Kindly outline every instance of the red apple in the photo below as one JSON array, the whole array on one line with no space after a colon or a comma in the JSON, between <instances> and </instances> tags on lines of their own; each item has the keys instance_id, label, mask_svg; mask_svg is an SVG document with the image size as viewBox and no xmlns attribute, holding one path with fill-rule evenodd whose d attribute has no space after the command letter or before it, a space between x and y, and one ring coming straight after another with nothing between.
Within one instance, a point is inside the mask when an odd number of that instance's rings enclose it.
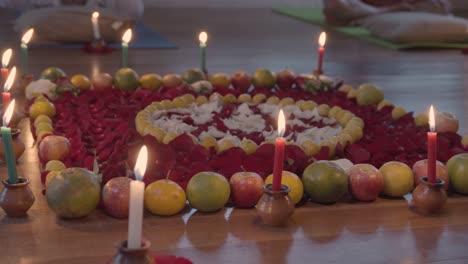
<instances>
[{"instance_id":1,"label":"red apple","mask_svg":"<svg viewBox=\"0 0 468 264\"><path fill-rule=\"evenodd\" d=\"M351 169L349 174L350 182L350 189L352 194L354 198L360 201L374 201L377 197L383 190L384 186L384 179L382 173L378 169L373 166L369 164L355 164Z\"/></svg>"},{"instance_id":2,"label":"red apple","mask_svg":"<svg viewBox=\"0 0 468 264\"><path fill-rule=\"evenodd\" d=\"M452 132L456 133L458 131L459 127L459 122L455 115L452 114L447 112L441 112L437 113L435 122L436 124L436 131L439 132Z\"/></svg>"},{"instance_id":3,"label":"red apple","mask_svg":"<svg viewBox=\"0 0 468 264\"><path fill-rule=\"evenodd\" d=\"M100 73L92 77L92 83L95 90L103 90L107 89L112 88L113 84L113 78L110 74L106 73Z\"/></svg>"},{"instance_id":4,"label":"red apple","mask_svg":"<svg viewBox=\"0 0 468 264\"><path fill-rule=\"evenodd\" d=\"M102 193L102 198L105 211L111 216L118 218L127 218L129 211L129 201L130 185L131 179L127 177L115 177L110 180L104 185Z\"/></svg>"},{"instance_id":5,"label":"red apple","mask_svg":"<svg viewBox=\"0 0 468 264\"><path fill-rule=\"evenodd\" d=\"M51 135L44 138L39 144L38 152L39 156L43 162L47 162L51 160L58 160L63 161L69 156L71 149L71 145L68 139L62 136Z\"/></svg>"},{"instance_id":6,"label":"red apple","mask_svg":"<svg viewBox=\"0 0 468 264\"><path fill-rule=\"evenodd\" d=\"M287 69L284 70L276 73L276 75L277 81L276 79L277 84L280 89L287 89L291 88L295 81L296 77L295 73Z\"/></svg>"},{"instance_id":7,"label":"red apple","mask_svg":"<svg viewBox=\"0 0 468 264\"><path fill-rule=\"evenodd\" d=\"M260 198L263 194L263 180L258 173L251 172L240 172L233 174L229 181L231 189L231 197L236 206L240 208L251 208L255 206Z\"/></svg>"},{"instance_id":8,"label":"red apple","mask_svg":"<svg viewBox=\"0 0 468 264\"><path fill-rule=\"evenodd\" d=\"M414 164L412 168L414 176L414 185L417 186L420 182L419 178L428 176L427 167L427 159L426 159L418 161ZM446 167L442 162L438 161L436 163L436 178L442 179L445 183L444 189L448 190L449 188L449 182L448 171Z\"/></svg>"},{"instance_id":9,"label":"red apple","mask_svg":"<svg viewBox=\"0 0 468 264\"><path fill-rule=\"evenodd\" d=\"M242 71L238 71L234 73L233 73L231 77L231 82L233 86L236 90L238 90L243 93L247 92L251 85L251 80L249 76L246 72Z\"/></svg>"}]
</instances>

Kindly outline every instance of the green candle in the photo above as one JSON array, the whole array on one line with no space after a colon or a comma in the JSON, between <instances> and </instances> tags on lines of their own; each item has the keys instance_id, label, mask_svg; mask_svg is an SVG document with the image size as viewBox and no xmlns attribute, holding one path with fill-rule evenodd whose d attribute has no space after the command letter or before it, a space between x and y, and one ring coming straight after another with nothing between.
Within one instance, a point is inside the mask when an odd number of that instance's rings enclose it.
<instances>
[{"instance_id":1,"label":"green candle","mask_svg":"<svg viewBox=\"0 0 468 264\"><path fill-rule=\"evenodd\" d=\"M206 73L207 72L206 67L206 44L208 37L207 33L205 32L201 32L199 35L200 46L201 52L201 70Z\"/></svg>"},{"instance_id":2,"label":"green candle","mask_svg":"<svg viewBox=\"0 0 468 264\"><path fill-rule=\"evenodd\" d=\"M127 29L124 34L122 38L122 66L123 68L127 68L128 66L128 51L129 43L132 37L132 31L131 29Z\"/></svg>"},{"instance_id":3,"label":"green candle","mask_svg":"<svg viewBox=\"0 0 468 264\"><path fill-rule=\"evenodd\" d=\"M15 100L13 100L8 107L3 117L3 125L1 128L1 132L5 155L6 164L7 166L8 180L10 184L14 184L18 183L17 171L16 166L16 160L13 149L12 137L11 133L11 129L7 126L11 119L14 110Z\"/></svg>"},{"instance_id":4,"label":"green candle","mask_svg":"<svg viewBox=\"0 0 468 264\"><path fill-rule=\"evenodd\" d=\"M21 40L22 68L22 73L23 75L27 75L29 73L28 64L28 44L31 39L34 32L34 29L31 28L24 34Z\"/></svg>"},{"instance_id":5,"label":"green candle","mask_svg":"<svg viewBox=\"0 0 468 264\"><path fill-rule=\"evenodd\" d=\"M28 48L27 44L23 43L21 45L21 52L22 70L21 68L22 72L23 75L27 75L29 70L28 69Z\"/></svg>"}]
</instances>

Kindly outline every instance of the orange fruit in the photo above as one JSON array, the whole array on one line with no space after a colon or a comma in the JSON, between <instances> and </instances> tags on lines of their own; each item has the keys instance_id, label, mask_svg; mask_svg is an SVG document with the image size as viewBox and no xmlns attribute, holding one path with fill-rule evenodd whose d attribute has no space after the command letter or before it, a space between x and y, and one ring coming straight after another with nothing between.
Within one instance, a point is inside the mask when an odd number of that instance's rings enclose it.
<instances>
[{"instance_id":1,"label":"orange fruit","mask_svg":"<svg viewBox=\"0 0 468 264\"><path fill-rule=\"evenodd\" d=\"M168 216L174 215L178 213L185 207L186 203L186 196L184 190L176 183L171 180L163 179L152 183L146 188L144 196L144 200L145 208L152 213L157 215Z\"/></svg>"},{"instance_id":2,"label":"orange fruit","mask_svg":"<svg viewBox=\"0 0 468 264\"><path fill-rule=\"evenodd\" d=\"M291 172L285 171L282 172L281 184L286 185L291 189L288 195L293 203L296 204L300 202L303 196L304 192L304 187L302 182L300 178L295 174ZM270 174L265 180L265 184L271 184L273 180L273 174Z\"/></svg>"},{"instance_id":3,"label":"orange fruit","mask_svg":"<svg viewBox=\"0 0 468 264\"><path fill-rule=\"evenodd\" d=\"M158 90L162 85L163 84L161 75L156 74L145 74L139 79L139 83L141 88L145 88L151 90Z\"/></svg>"}]
</instances>

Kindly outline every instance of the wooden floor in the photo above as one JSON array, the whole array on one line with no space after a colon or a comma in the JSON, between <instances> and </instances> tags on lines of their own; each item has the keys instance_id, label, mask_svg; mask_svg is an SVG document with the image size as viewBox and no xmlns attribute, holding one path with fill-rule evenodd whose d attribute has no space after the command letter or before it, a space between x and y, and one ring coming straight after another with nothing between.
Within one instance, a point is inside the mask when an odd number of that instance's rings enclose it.
<instances>
[{"instance_id":1,"label":"wooden floor","mask_svg":"<svg viewBox=\"0 0 468 264\"><path fill-rule=\"evenodd\" d=\"M145 215L144 236L152 241L152 250L159 253L180 255L199 263L418 263L468 263L468 197L451 197L442 216L422 217L409 210L405 200L381 199L374 203L340 203L329 207L310 203L296 210L287 228L279 229L264 227L258 223L254 210L227 209L217 213L207 215L189 211L177 216L167 218ZM277 71L287 67L299 73L312 71L316 64L316 39L320 31L317 27L274 14L268 9L180 9L148 9L144 19L149 25L177 44L180 49L170 50L130 50L130 63L140 73L154 72L164 74L172 72L180 73L199 64L197 36L199 31L206 30L210 34L208 48L208 71L231 73L240 69L250 72L262 67ZM461 122L461 134L468 133L468 59L458 51L443 50L395 51L385 49L330 33L325 58L325 69L328 74L338 77L355 86L365 82L375 83L385 91L385 97L396 104L416 113L424 112L432 102L439 110L456 113ZM27 219L10 219L0 212L0 263L102 263L114 253L115 243L126 238L127 221L112 219L99 210L84 219L69 221L58 219L48 207L41 191L38 159L30 133L23 133L22 138L28 147L20 163L20 174L30 178L36 201ZM61 66L68 74L83 73L89 75L99 71L116 71L120 62L119 51L107 56L87 55L78 50L30 50L31 71L36 75L47 66ZM0 20L4 25L0 30L0 49L19 43L6 22L15 16L2 10ZM28 124L25 120L21 125L26 132ZM2 177L7 177L3 166L0 170Z\"/></svg>"}]
</instances>

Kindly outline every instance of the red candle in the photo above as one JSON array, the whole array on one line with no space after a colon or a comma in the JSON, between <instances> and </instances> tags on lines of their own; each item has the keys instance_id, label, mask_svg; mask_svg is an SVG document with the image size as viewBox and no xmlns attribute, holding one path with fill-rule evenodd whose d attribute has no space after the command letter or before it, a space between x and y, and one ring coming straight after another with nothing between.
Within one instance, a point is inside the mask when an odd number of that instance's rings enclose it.
<instances>
[{"instance_id":1,"label":"red candle","mask_svg":"<svg viewBox=\"0 0 468 264\"><path fill-rule=\"evenodd\" d=\"M7 107L11 100L11 95L9 91L14 81L16 73L16 67L13 67L5 82L4 86L4 90L2 93L2 105L3 113L5 113Z\"/></svg>"},{"instance_id":2,"label":"red candle","mask_svg":"<svg viewBox=\"0 0 468 264\"><path fill-rule=\"evenodd\" d=\"M435 131L435 123L434 110L432 105L431 105L429 113L429 120L430 132L427 133L427 143L428 149L427 153L428 159L428 181L431 183L436 183L436 168L437 146L437 133L433 131Z\"/></svg>"},{"instance_id":3,"label":"red candle","mask_svg":"<svg viewBox=\"0 0 468 264\"><path fill-rule=\"evenodd\" d=\"M283 167L284 156L285 146L286 141L283 137L285 130L285 119L284 115L283 110L280 110L278 117L278 136L275 141L275 150L274 161L273 176L272 191L281 191L281 183Z\"/></svg>"},{"instance_id":4,"label":"red candle","mask_svg":"<svg viewBox=\"0 0 468 264\"><path fill-rule=\"evenodd\" d=\"M324 46L326 41L326 33L324 32L322 32L319 37L318 44L319 42L318 55L318 61L317 72L318 74L322 74L323 72L323 58L325 50Z\"/></svg>"},{"instance_id":5,"label":"red candle","mask_svg":"<svg viewBox=\"0 0 468 264\"><path fill-rule=\"evenodd\" d=\"M1 72L2 81L2 85L4 85L7 79L9 71L8 71L7 67L9 63L12 56L12 49L10 48L5 51L2 56L1 66L2 66L0 70Z\"/></svg>"},{"instance_id":6,"label":"red candle","mask_svg":"<svg viewBox=\"0 0 468 264\"><path fill-rule=\"evenodd\" d=\"M7 68L1 68L0 71L1 71L2 85L4 85L7 79L9 72Z\"/></svg>"}]
</instances>

